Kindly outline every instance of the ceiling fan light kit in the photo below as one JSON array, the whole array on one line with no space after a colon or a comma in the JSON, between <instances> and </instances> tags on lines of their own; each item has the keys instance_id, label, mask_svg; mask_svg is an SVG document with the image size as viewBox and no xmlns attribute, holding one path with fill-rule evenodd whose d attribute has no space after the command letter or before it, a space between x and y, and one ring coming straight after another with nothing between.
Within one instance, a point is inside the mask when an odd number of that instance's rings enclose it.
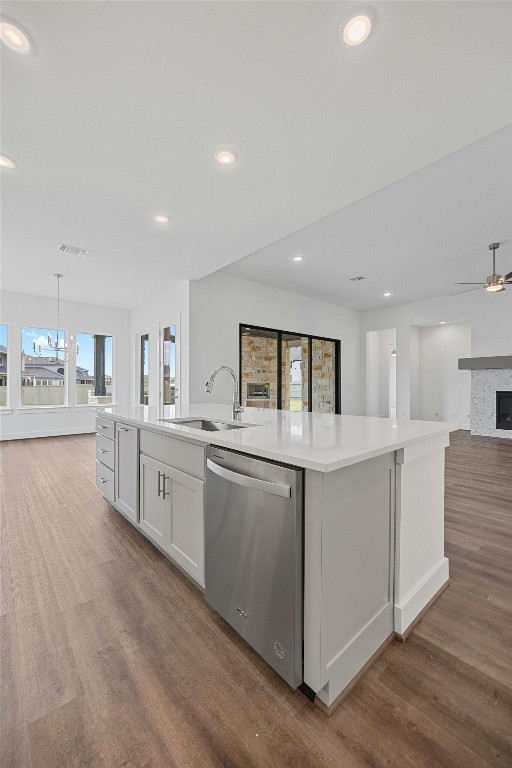
<instances>
[{"instance_id":1,"label":"ceiling fan light kit","mask_svg":"<svg viewBox=\"0 0 512 768\"><path fill-rule=\"evenodd\" d=\"M479 287L471 289L459 293L464 293L481 288L485 288L489 292L495 293L505 291L505 285L512 285L512 271L504 275L500 275L496 273L495 252L499 247L500 243L494 242L489 245L489 250L491 250L493 254L493 270L492 274L488 276L485 283L464 282L456 283L458 285L475 285ZM455 296L459 294L451 294Z\"/></svg>"}]
</instances>

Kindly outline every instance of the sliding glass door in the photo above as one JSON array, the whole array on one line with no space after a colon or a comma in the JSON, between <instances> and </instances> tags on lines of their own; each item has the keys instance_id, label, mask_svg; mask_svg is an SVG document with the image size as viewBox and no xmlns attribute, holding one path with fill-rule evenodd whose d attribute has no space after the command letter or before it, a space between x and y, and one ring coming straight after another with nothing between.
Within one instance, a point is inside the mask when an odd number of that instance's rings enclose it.
<instances>
[{"instance_id":1,"label":"sliding glass door","mask_svg":"<svg viewBox=\"0 0 512 768\"><path fill-rule=\"evenodd\" d=\"M310 377L309 366L309 338L286 333L281 333L281 406L282 410L301 411L309 411L309 381Z\"/></svg>"},{"instance_id":2,"label":"sliding glass door","mask_svg":"<svg viewBox=\"0 0 512 768\"><path fill-rule=\"evenodd\" d=\"M241 401L243 407L272 408L278 408L278 359L279 355L278 340L278 332L268 329L243 326L240 330L240 345L242 365L240 378L241 386Z\"/></svg>"},{"instance_id":3,"label":"sliding glass door","mask_svg":"<svg viewBox=\"0 0 512 768\"><path fill-rule=\"evenodd\" d=\"M312 384L312 411L323 413L336 413L336 367L337 363L336 342L328 339L313 338L311 352Z\"/></svg>"},{"instance_id":4,"label":"sliding glass door","mask_svg":"<svg viewBox=\"0 0 512 768\"><path fill-rule=\"evenodd\" d=\"M339 368L340 342L336 340L247 325L240 325L240 373L241 399L243 407L275 408L294 411L309 411L329 413L340 413L340 373Z\"/></svg>"}]
</instances>

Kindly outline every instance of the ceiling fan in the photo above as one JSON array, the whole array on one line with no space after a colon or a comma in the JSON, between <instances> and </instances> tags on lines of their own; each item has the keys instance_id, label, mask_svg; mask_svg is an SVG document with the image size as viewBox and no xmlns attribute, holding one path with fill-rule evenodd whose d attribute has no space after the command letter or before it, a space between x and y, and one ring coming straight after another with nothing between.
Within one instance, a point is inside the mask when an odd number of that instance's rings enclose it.
<instances>
[{"instance_id":1,"label":"ceiling fan","mask_svg":"<svg viewBox=\"0 0 512 768\"><path fill-rule=\"evenodd\" d=\"M451 295L459 295L459 293L463 293L483 288L490 292L501 292L505 290L505 285L512 285L512 271L504 275L500 275L496 274L495 259L495 252L499 247L499 243L491 243L488 249L493 251L493 273L489 276L487 278L485 283L477 283L467 282L454 283L458 285L475 285L479 287L471 289Z\"/></svg>"}]
</instances>

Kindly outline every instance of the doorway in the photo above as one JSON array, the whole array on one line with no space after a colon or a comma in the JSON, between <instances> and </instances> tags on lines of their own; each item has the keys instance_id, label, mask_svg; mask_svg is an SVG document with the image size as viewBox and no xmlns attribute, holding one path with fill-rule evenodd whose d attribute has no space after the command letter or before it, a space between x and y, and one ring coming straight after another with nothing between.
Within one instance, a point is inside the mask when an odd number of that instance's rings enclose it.
<instances>
[{"instance_id":1,"label":"doorway","mask_svg":"<svg viewBox=\"0 0 512 768\"><path fill-rule=\"evenodd\" d=\"M384 418L396 418L396 364L397 360L396 339L396 328L367 332L366 337L366 415Z\"/></svg>"},{"instance_id":2,"label":"doorway","mask_svg":"<svg viewBox=\"0 0 512 768\"><path fill-rule=\"evenodd\" d=\"M457 423L461 429L470 429L471 378L466 371L458 369L458 359L471 356L471 325L469 321L448 322L440 321L436 323L418 328L418 356L417 360L418 396L418 419L430 421L445 421ZM411 370L416 362L411 361Z\"/></svg>"}]
</instances>

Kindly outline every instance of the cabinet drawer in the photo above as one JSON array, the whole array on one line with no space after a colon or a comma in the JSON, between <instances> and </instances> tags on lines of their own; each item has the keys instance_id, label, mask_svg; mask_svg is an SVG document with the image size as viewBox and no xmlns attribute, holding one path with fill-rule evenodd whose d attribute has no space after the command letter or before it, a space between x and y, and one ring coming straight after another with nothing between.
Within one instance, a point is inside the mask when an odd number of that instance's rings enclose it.
<instances>
[{"instance_id":1,"label":"cabinet drawer","mask_svg":"<svg viewBox=\"0 0 512 768\"><path fill-rule=\"evenodd\" d=\"M111 469L115 471L115 444L114 440L109 439L101 434L97 434L96 439L96 459Z\"/></svg>"},{"instance_id":2,"label":"cabinet drawer","mask_svg":"<svg viewBox=\"0 0 512 768\"><path fill-rule=\"evenodd\" d=\"M99 416L96 416L96 432L104 436L113 440L115 437L115 421Z\"/></svg>"},{"instance_id":3,"label":"cabinet drawer","mask_svg":"<svg viewBox=\"0 0 512 768\"><path fill-rule=\"evenodd\" d=\"M204 465L205 461L205 449L201 446L192 444L175 438L160 435L144 430L140 430L140 451L145 454L176 468L203 479L205 475Z\"/></svg>"},{"instance_id":4,"label":"cabinet drawer","mask_svg":"<svg viewBox=\"0 0 512 768\"><path fill-rule=\"evenodd\" d=\"M110 469L98 461L96 463L96 485L110 502L114 503L114 472Z\"/></svg>"}]
</instances>

